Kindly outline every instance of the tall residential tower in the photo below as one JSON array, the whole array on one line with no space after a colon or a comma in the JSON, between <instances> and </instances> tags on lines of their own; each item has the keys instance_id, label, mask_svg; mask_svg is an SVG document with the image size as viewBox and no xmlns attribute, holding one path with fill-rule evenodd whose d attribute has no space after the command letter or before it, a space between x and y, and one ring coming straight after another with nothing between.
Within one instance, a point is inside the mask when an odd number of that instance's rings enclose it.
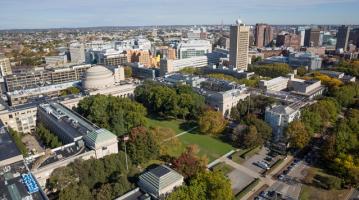
<instances>
[{"instance_id":1,"label":"tall residential tower","mask_svg":"<svg viewBox=\"0 0 359 200\"><path fill-rule=\"evenodd\" d=\"M248 64L248 59L249 37L249 27L242 23L242 21L238 19L235 25L230 26L230 49L229 53L230 53L229 59L230 63L231 66L238 69L239 70L247 70Z\"/></svg>"},{"instance_id":2,"label":"tall residential tower","mask_svg":"<svg viewBox=\"0 0 359 200\"><path fill-rule=\"evenodd\" d=\"M270 25L261 23L262 24L256 24L255 33L255 43L256 47L261 48L266 46L270 44L273 39L273 33L272 28Z\"/></svg>"}]
</instances>

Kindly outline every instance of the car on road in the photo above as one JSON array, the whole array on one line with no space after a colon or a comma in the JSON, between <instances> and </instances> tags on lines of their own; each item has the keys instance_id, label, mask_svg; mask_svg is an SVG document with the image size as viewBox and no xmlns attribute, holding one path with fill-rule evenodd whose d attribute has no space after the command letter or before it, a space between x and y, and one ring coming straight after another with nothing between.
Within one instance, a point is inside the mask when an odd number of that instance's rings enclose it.
<instances>
[{"instance_id":1,"label":"car on road","mask_svg":"<svg viewBox=\"0 0 359 200\"><path fill-rule=\"evenodd\" d=\"M282 181L283 179L284 181L285 175L280 175L279 174L278 179Z\"/></svg>"}]
</instances>

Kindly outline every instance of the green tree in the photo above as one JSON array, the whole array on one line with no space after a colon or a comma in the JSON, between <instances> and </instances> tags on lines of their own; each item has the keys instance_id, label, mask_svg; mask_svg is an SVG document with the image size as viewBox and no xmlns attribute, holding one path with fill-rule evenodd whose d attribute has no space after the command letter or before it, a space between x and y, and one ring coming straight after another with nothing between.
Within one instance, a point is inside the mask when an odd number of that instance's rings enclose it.
<instances>
[{"instance_id":1,"label":"green tree","mask_svg":"<svg viewBox=\"0 0 359 200\"><path fill-rule=\"evenodd\" d=\"M227 122L224 118L222 114L222 113L215 111L211 110L207 110L209 111L206 111L199 117L198 124L200 128L200 132L204 134L213 135L215 135L223 132L227 124Z\"/></svg>"},{"instance_id":2,"label":"green tree","mask_svg":"<svg viewBox=\"0 0 359 200\"><path fill-rule=\"evenodd\" d=\"M274 64L257 65L253 65L248 68L248 71L250 71L254 72L259 75L262 76L274 78L280 76L286 76L287 74L292 72L292 70L289 66L288 64L276 63Z\"/></svg>"},{"instance_id":3,"label":"green tree","mask_svg":"<svg viewBox=\"0 0 359 200\"><path fill-rule=\"evenodd\" d=\"M245 123L248 125L253 125L256 129L262 140L262 141L266 141L270 139L271 139L272 135L272 129L269 124L268 124L264 121L260 119L255 115L251 114L248 114L245 119Z\"/></svg>"},{"instance_id":4,"label":"green tree","mask_svg":"<svg viewBox=\"0 0 359 200\"><path fill-rule=\"evenodd\" d=\"M93 96L87 97L80 101L76 110L82 115L88 119L92 122L101 127L108 129L117 135L122 135L129 132L133 127L144 125L146 121L145 117L147 113L146 109L140 104L127 98L123 98L111 96L99 95L95 95Z\"/></svg>"},{"instance_id":5,"label":"green tree","mask_svg":"<svg viewBox=\"0 0 359 200\"><path fill-rule=\"evenodd\" d=\"M62 144L59 139L54 133L50 132L50 130L46 129L44 125L41 123L39 123L36 129L36 133L40 138L42 142L43 142L46 147L52 148L56 148L62 146Z\"/></svg>"},{"instance_id":6,"label":"green tree","mask_svg":"<svg viewBox=\"0 0 359 200\"><path fill-rule=\"evenodd\" d=\"M302 66L298 68L297 69L297 73L299 76L303 76L308 72L307 67Z\"/></svg>"},{"instance_id":7,"label":"green tree","mask_svg":"<svg viewBox=\"0 0 359 200\"><path fill-rule=\"evenodd\" d=\"M181 143L177 136L176 138L176 133L170 128L159 127L155 127L150 130L152 132L157 144L160 144L160 155L169 155L171 149L176 149L180 148L181 144Z\"/></svg>"},{"instance_id":8,"label":"green tree","mask_svg":"<svg viewBox=\"0 0 359 200\"><path fill-rule=\"evenodd\" d=\"M186 200L190 199L197 200L233 200L233 195L229 179L224 176L221 172L202 172L197 174L194 178L190 180L189 186L183 186L171 193L167 199L172 200Z\"/></svg>"},{"instance_id":9,"label":"green tree","mask_svg":"<svg viewBox=\"0 0 359 200\"><path fill-rule=\"evenodd\" d=\"M128 66L127 66L125 67L124 68L125 78L131 78L132 76L132 68Z\"/></svg>"},{"instance_id":10,"label":"green tree","mask_svg":"<svg viewBox=\"0 0 359 200\"><path fill-rule=\"evenodd\" d=\"M292 147L301 149L305 147L309 142L311 138L310 135L306 129L304 124L300 121L298 120L294 120L296 121L291 122L288 127L286 132L288 137L289 142Z\"/></svg>"},{"instance_id":11,"label":"green tree","mask_svg":"<svg viewBox=\"0 0 359 200\"><path fill-rule=\"evenodd\" d=\"M311 135L315 134L313 133L318 133L321 129L323 125L322 118L320 113L311 111L310 108L308 109L304 109L301 113L301 120L310 134Z\"/></svg>"},{"instance_id":12,"label":"green tree","mask_svg":"<svg viewBox=\"0 0 359 200\"><path fill-rule=\"evenodd\" d=\"M23 134L19 133L11 128L8 129L10 135L14 141L17 147L20 151L22 155L26 156L28 152L27 149L25 145L22 141L22 135Z\"/></svg>"},{"instance_id":13,"label":"green tree","mask_svg":"<svg viewBox=\"0 0 359 200\"><path fill-rule=\"evenodd\" d=\"M59 193L59 200L79 200L77 199L85 200L89 200L93 199L93 197L88 187L84 185L82 185L72 184L71 186L67 187Z\"/></svg>"},{"instance_id":14,"label":"green tree","mask_svg":"<svg viewBox=\"0 0 359 200\"><path fill-rule=\"evenodd\" d=\"M139 164L144 163L150 160L155 159L159 156L160 152L160 147L155 138L152 132L148 130L144 127L137 127L132 129L129 135L130 139L128 143L127 144L127 149L128 153L131 158L132 162L135 164Z\"/></svg>"},{"instance_id":15,"label":"green tree","mask_svg":"<svg viewBox=\"0 0 359 200\"><path fill-rule=\"evenodd\" d=\"M252 126L247 127L246 131L244 131L240 138L240 143L242 147L247 148L251 148L262 144L264 142L258 133L258 132L255 126L251 125Z\"/></svg>"}]
</instances>

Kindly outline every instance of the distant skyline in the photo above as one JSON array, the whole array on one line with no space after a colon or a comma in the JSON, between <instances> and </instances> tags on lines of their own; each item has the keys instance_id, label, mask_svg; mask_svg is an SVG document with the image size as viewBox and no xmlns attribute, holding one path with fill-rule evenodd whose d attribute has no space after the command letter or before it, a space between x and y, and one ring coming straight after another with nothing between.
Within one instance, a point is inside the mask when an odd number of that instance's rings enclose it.
<instances>
[{"instance_id":1,"label":"distant skyline","mask_svg":"<svg viewBox=\"0 0 359 200\"><path fill-rule=\"evenodd\" d=\"M224 25L232 23L239 17L247 24L263 23L276 24L359 24L359 0L245 0L142 0L64 0L60 1L48 0L0 0L0 29L25 29L48 28L68 28L85 27L108 26L134 26L167 25L206 24L219 24L223 21Z\"/></svg>"}]
</instances>

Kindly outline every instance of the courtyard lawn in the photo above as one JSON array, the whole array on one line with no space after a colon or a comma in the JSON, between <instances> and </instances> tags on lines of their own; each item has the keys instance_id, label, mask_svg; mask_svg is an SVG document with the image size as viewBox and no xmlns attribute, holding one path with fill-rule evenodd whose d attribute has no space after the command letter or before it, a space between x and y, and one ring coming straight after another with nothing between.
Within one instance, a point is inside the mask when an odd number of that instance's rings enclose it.
<instances>
[{"instance_id":1,"label":"courtyard lawn","mask_svg":"<svg viewBox=\"0 0 359 200\"><path fill-rule=\"evenodd\" d=\"M171 128L177 134L184 132L194 127L195 127L195 125L189 123L184 120L175 119L167 120L157 118L153 117L149 118L147 116L147 127L160 127Z\"/></svg>"},{"instance_id":2,"label":"courtyard lawn","mask_svg":"<svg viewBox=\"0 0 359 200\"><path fill-rule=\"evenodd\" d=\"M194 144L198 146L199 148L199 156L207 156L208 160L209 163L222 156L230 151L234 149L231 145L223 142L216 138L206 135L187 133L188 134L181 135L179 138L182 143L183 148L184 148L189 145Z\"/></svg>"},{"instance_id":3,"label":"courtyard lawn","mask_svg":"<svg viewBox=\"0 0 359 200\"><path fill-rule=\"evenodd\" d=\"M304 186L302 187L299 199L302 200L309 200L313 199L320 200L333 200L344 199L346 198L349 191L348 189L344 190L333 190L335 189L330 190L326 190L311 186L306 185L302 185Z\"/></svg>"}]
</instances>

